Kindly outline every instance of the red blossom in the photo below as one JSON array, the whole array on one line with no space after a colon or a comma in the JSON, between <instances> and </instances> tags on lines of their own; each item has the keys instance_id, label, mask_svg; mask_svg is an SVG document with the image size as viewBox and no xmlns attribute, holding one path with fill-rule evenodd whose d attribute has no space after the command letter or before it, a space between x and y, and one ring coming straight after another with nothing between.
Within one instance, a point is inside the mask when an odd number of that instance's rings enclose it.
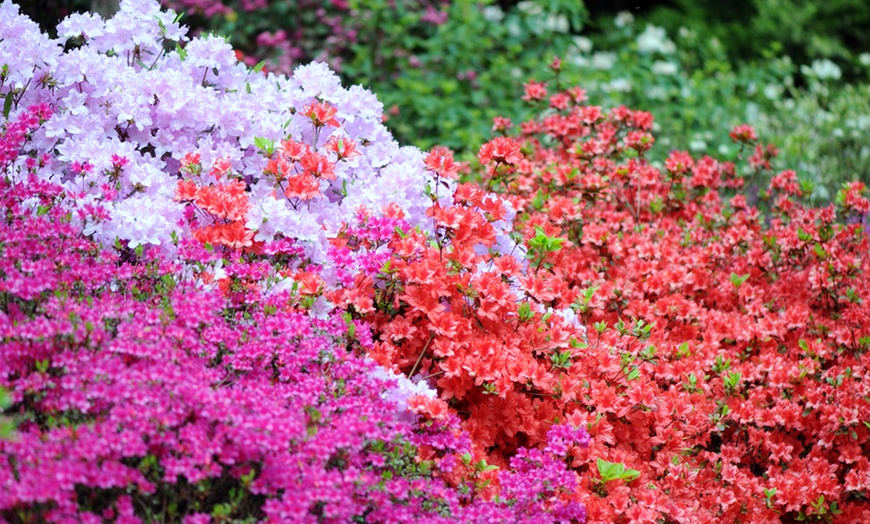
<instances>
[{"instance_id":1,"label":"red blossom","mask_svg":"<svg viewBox=\"0 0 870 524\"><path fill-rule=\"evenodd\" d=\"M336 154L337 160L341 160L362 155L357 149L355 141L350 139L333 135L330 137L325 146L327 150Z\"/></svg>"},{"instance_id":2,"label":"red blossom","mask_svg":"<svg viewBox=\"0 0 870 524\"><path fill-rule=\"evenodd\" d=\"M460 163L454 161L453 154L449 149L442 147L434 147L427 155L425 159L425 164L427 169L434 172L438 176L448 179L457 180L459 171L461 167Z\"/></svg>"},{"instance_id":3,"label":"red blossom","mask_svg":"<svg viewBox=\"0 0 870 524\"><path fill-rule=\"evenodd\" d=\"M757 141L758 139L756 132L752 126L746 124L742 124L735 127L730 133L731 139L735 142L748 143Z\"/></svg>"},{"instance_id":4,"label":"red blossom","mask_svg":"<svg viewBox=\"0 0 870 524\"><path fill-rule=\"evenodd\" d=\"M521 145L514 139L506 137L497 137L492 140L484 144L479 151L478 157L480 164L488 164L492 162L499 164L515 165L523 158L521 150Z\"/></svg>"},{"instance_id":5,"label":"red blossom","mask_svg":"<svg viewBox=\"0 0 870 524\"><path fill-rule=\"evenodd\" d=\"M525 94L522 99L528 102L534 102L544 100L547 96L547 89L545 83L531 81L524 86Z\"/></svg>"},{"instance_id":6,"label":"red blossom","mask_svg":"<svg viewBox=\"0 0 870 524\"><path fill-rule=\"evenodd\" d=\"M298 198L302 200L309 200L321 195L319 183L316 178L308 174L292 176L287 179L287 186L285 190L285 195L289 198Z\"/></svg>"},{"instance_id":7,"label":"red blossom","mask_svg":"<svg viewBox=\"0 0 870 524\"><path fill-rule=\"evenodd\" d=\"M326 157L314 152L309 152L303 156L299 163L305 173L316 178L322 178L328 180L336 180L335 169L335 164Z\"/></svg>"},{"instance_id":8,"label":"red blossom","mask_svg":"<svg viewBox=\"0 0 870 524\"><path fill-rule=\"evenodd\" d=\"M303 109L302 114L309 118L316 127L330 126L339 128L340 124L335 117L337 114L338 109L327 102L316 102L306 105Z\"/></svg>"}]
</instances>

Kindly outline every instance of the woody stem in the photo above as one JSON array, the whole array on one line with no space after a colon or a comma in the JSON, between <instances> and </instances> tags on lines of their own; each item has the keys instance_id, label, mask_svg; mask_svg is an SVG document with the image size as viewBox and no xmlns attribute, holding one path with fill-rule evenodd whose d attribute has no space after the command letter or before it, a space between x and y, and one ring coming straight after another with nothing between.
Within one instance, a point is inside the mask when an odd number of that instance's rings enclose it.
<instances>
[{"instance_id":1,"label":"woody stem","mask_svg":"<svg viewBox=\"0 0 870 524\"><path fill-rule=\"evenodd\" d=\"M430 332L430 335L428 339L416 361L409 374L409 378L414 376L414 374L422 360L430 343L434 337L434 332Z\"/></svg>"}]
</instances>

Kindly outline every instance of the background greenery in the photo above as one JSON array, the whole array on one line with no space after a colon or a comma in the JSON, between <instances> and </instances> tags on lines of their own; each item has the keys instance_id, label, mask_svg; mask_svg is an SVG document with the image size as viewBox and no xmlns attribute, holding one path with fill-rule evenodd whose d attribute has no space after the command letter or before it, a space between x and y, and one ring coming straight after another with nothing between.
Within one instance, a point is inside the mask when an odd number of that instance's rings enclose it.
<instances>
[{"instance_id":1,"label":"background greenery","mask_svg":"<svg viewBox=\"0 0 870 524\"><path fill-rule=\"evenodd\" d=\"M548 65L554 55L563 58L562 86L579 85L588 91L591 103L609 107L622 105L654 112L661 155L674 148L735 158L738 152L727 134L736 123L755 125L762 142L776 144L781 152L776 167L797 169L799 178L813 185L813 203L828 202L843 182L858 179L870 184L870 148L867 137L870 120L870 4L864 0L805 1L801 0L737 0L730 2L687 0L630 1L578 0L284 0L258 3L253 0L163 0L167 6L189 9L185 22L195 30L225 34L250 64L266 59L267 67L284 73L300 62L326 58L348 83L359 83L371 88L388 107L389 122L398 140L427 148L438 143L456 149L463 158L471 158L477 146L491 136L492 117L502 115L518 123L532 111L520 98L525 81L552 77ZM47 30L57 22L51 16L89 8L87 0L29 0L22 4Z\"/></svg>"}]
</instances>

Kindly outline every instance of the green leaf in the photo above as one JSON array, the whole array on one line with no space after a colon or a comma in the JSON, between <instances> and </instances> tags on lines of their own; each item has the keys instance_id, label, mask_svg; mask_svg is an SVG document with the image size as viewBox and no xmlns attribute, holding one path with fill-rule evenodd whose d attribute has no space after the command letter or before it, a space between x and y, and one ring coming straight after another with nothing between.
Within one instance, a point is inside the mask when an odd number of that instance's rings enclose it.
<instances>
[{"instance_id":1,"label":"green leaf","mask_svg":"<svg viewBox=\"0 0 870 524\"><path fill-rule=\"evenodd\" d=\"M812 235L804 230L799 228L798 231L798 238L803 242L808 242L812 240Z\"/></svg>"},{"instance_id":2,"label":"green leaf","mask_svg":"<svg viewBox=\"0 0 870 524\"><path fill-rule=\"evenodd\" d=\"M740 381L741 377L741 372L730 372L723 380L725 386L727 390L734 390L738 385Z\"/></svg>"},{"instance_id":3,"label":"green leaf","mask_svg":"<svg viewBox=\"0 0 870 524\"><path fill-rule=\"evenodd\" d=\"M43 360L37 361L35 363L36 370L40 373L46 373L49 368L50 362L47 358Z\"/></svg>"},{"instance_id":4,"label":"green leaf","mask_svg":"<svg viewBox=\"0 0 870 524\"><path fill-rule=\"evenodd\" d=\"M531 308L529 301L524 301L519 305L517 310L517 314L521 322L525 322L532 319L534 317L534 313Z\"/></svg>"},{"instance_id":5,"label":"green leaf","mask_svg":"<svg viewBox=\"0 0 870 524\"><path fill-rule=\"evenodd\" d=\"M269 156L273 154L275 150L275 143L273 140L263 137L254 137L254 143L256 147L263 151Z\"/></svg>"},{"instance_id":6,"label":"green leaf","mask_svg":"<svg viewBox=\"0 0 870 524\"><path fill-rule=\"evenodd\" d=\"M7 93L5 98L3 110L4 118L8 119L11 112L12 107L13 103L13 92L11 91Z\"/></svg>"},{"instance_id":7,"label":"green leaf","mask_svg":"<svg viewBox=\"0 0 870 524\"><path fill-rule=\"evenodd\" d=\"M626 482L631 482L640 476L639 471L632 469L627 469L623 463L612 463L599 458L596 460L596 465L603 482L608 482L614 480L623 480Z\"/></svg>"},{"instance_id":8,"label":"green leaf","mask_svg":"<svg viewBox=\"0 0 870 524\"><path fill-rule=\"evenodd\" d=\"M346 323L348 336L351 339L353 339L355 335L355 331L356 327L353 321L352 315L348 312L343 312L342 317Z\"/></svg>"},{"instance_id":9,"label":"green leaf","mask_svg":"<svg viewBox=\"0 0 870 524\"><path fill-rule=\"evenodd\" d=\"M750 274L740 275L735 274L737 273L731 273L730 278L732 285L736 288L738 288L749 278Z\"/></svg>"}]
</instances>

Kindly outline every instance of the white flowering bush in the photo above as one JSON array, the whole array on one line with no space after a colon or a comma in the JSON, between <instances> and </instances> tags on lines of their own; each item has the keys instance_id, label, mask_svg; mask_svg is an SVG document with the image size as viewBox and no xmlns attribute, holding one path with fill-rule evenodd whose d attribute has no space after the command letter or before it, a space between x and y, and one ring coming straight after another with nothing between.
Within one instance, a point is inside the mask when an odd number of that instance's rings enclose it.
<instances>
[{"instance_id":1,"label":"white flowering bush","mask_svg":"<svg viewBox=\"0 0 870 524\"><path fill-rule=\"evenodd\" d=\"M5 63L2 92L10 119L34 103L48 103L56 108L54 117L28 142L28 151L56 150L57 154L36 170L39 177L59 183L83 203L102 206L106 216L87 224L85 232L104 245L135 249L140 246L157 247L165 253L174 250L173 239L189 233L184 204L177 196L179 179L185 177L201 185L216 182L215 174L246 182L251 203L243 218L247 227L258 232L255 240L270 241L278 235L295 240L315 263L327 263L328 239L363 206L376 211L391 203L402 208L411 227L427 225L424 210L431 202L421 189L429 178L419 149L399 146L382 123L382 105L372 93L360 87L343 88L337 75L319 63L299 67L291 77L254 72L239 62L228 43L215 35L189 39L174 13L161 10L154 0L123 1L119 14L104 22L93 14L74 14L59 25L57 40L50 40L30 21L17 15L17 8L7 0L0 11L0 38L9 45L0 45L0 63ZM262 174L284 140L302 144L308 153L320 155L327 173L316 172L310 194L290 197L282 182ZM23 180L29 170L22 155L9 170L13 178ZM197 159L198 171L181 172L186 155ZM333 113L328 123L317 120L314 107ZM353 151L346 157L334 149L338 141ZM72 41L75 48L63 51Z\"/></svg>"}]
</instances>

